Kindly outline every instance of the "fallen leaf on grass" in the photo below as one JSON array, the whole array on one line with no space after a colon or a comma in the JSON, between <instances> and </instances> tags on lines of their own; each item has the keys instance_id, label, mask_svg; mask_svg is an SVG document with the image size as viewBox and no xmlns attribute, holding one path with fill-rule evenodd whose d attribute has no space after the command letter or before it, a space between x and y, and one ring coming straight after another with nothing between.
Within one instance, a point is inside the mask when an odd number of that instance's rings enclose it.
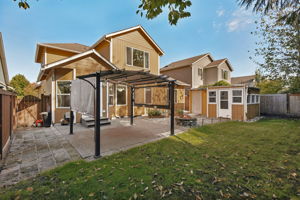
<instances>
[{"instance_id":1,"label":"fallen leaf on grass","mask_svg":"<svg viewBox=\"0 0 300 200\"><path fill-rule=\"evenodd\" d=\"M94 195L94 193L90 193L89 196L89 197L93 197Z\"/></svg>"},{"instance_id":2,"label":"fallen leaf on grass","mask_svg":"<svg viewBox=\"0 0 300 200\"><path fill-rule=\"evenodd\" d=\"M33 188L32 187L28 187L26 190L30 192L34 191L33 190Z\"/></svg>"}]
</instances>

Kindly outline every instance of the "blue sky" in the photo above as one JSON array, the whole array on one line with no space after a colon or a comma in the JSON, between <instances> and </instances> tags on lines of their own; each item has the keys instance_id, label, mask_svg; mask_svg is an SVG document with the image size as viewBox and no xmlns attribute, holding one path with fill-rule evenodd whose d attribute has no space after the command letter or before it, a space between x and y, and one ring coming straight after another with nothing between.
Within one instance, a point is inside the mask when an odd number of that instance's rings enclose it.
<instances>
[{"instance_id":1,"label":"blue sky","mask_svg":"<svg viewBox=\"0 0 300 200\"><path fill-rule=\"evenodd\" d=\"M190 9L192 17L181 20L175 27L168 24L166 12L154 20L148 20L135 14L140 0L41 0L37 1L33 0L29 0L31 7L29 10L23 10L18 8L16 3L11 0L0 0L0 30L3 36L10 78L14 75L18 73L24 74L30 81L36 81L40 66L34 62L36 44L39 42L75 42L90 45L97 41L102 35L122 29L141 24L160 46L164 50L165 54L161 59L161 67L171 62L181 59L209 52L212 54L215 59L228 58L233 66L234 69L233 76L247 75L253 74L256 68L255 64L248 59L250 55L248 51L252 51L255 47L255 38L249 33L255 29L254 23L255 15L238 7L236 0L192 0L193 5Z\"/></svg>"}]
</instances>

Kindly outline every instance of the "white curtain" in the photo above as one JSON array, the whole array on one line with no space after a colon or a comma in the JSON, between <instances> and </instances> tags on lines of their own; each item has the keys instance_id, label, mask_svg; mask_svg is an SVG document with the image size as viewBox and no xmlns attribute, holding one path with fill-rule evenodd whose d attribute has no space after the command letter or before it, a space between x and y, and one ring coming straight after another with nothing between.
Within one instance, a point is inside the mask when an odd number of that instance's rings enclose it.
<instances>
[{"instance_id":1,"label":"white curtain","mask_svg":"<svg viewBox=\"0 0 300 200\"><path fill-rule=\"evenodd\" d=\"M78 79L72 81L71 90L71 108L73 111L88 115L94 116L94 107L95 91L93 87L87 82L83 80ZM95 85L95 79L93 76L93 78L89 78L85 79Z\"/></svg>"}]
</instances>

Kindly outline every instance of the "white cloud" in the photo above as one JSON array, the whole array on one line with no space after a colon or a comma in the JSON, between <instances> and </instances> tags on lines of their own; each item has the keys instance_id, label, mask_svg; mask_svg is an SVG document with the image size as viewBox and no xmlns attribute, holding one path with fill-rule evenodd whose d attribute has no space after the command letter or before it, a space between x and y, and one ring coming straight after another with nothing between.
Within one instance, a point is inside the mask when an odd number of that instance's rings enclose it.
<instances>
[{"instance_id":1,"label":"white cloud","mask_svg":"<svg viewBox=\"0 0 300 200\"><path fill-rule=\"evenodd\" d=\"M216 11L217 15L220 17L224 15L225 14L225 10L224 9L220 9Z\"/></svg>"},{"instance_id":2,"label":"white cloud","mask_svg":"<svg viewBox=\"0 0 300 200\"><path fill-rule=\"evenodd\" d=\"M228 32L232 32L240 30L246 27L253 22L252 17L252 13L249 11L240 8L233 12L232 15L231 19L226 23Z\"/></svg>"}]
</instances>

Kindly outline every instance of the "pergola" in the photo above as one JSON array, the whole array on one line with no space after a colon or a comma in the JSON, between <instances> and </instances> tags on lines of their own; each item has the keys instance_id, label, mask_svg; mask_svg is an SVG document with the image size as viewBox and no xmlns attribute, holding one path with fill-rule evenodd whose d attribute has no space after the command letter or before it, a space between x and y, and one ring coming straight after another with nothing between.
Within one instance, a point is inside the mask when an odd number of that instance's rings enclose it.
<instances>
[{"instance_id":1,"label":"pergola","mask_svg":"<svg viewBox=\"0 0 300 200\"><path fill-rule=\"evenodd\" d=\"M130 109L130 124L133 125L134 115L134 106L141 106L157 108L166 109L170 109L170 134L174 136L174 117L175 113L174 111L175 107L174 102L174 91L175 85L184 85L184 83L175 80L165 75L157 75L151 74L148 72L140 71L122 70L114 69L112 70L101 71L94 73L90 74L81 76L77 76L77 78L88 82L94 88L96 93L95 98L95 127L94 131L95 145L95 158L100 157L100 114L101 96L100 98L101 90L101 82L108 82L122 84L127 86L131 88L131 93L130 102L131 100ZM169 97L167 105L140 104L135 104L135 89L144 88L150 88L152 87L169 87ZM70 134L73 134L73 122L74 116L71 110L70 121ZM95 85L90 82L86 79L94 77L96 79Z\"/></svg>"}]
</instances>

